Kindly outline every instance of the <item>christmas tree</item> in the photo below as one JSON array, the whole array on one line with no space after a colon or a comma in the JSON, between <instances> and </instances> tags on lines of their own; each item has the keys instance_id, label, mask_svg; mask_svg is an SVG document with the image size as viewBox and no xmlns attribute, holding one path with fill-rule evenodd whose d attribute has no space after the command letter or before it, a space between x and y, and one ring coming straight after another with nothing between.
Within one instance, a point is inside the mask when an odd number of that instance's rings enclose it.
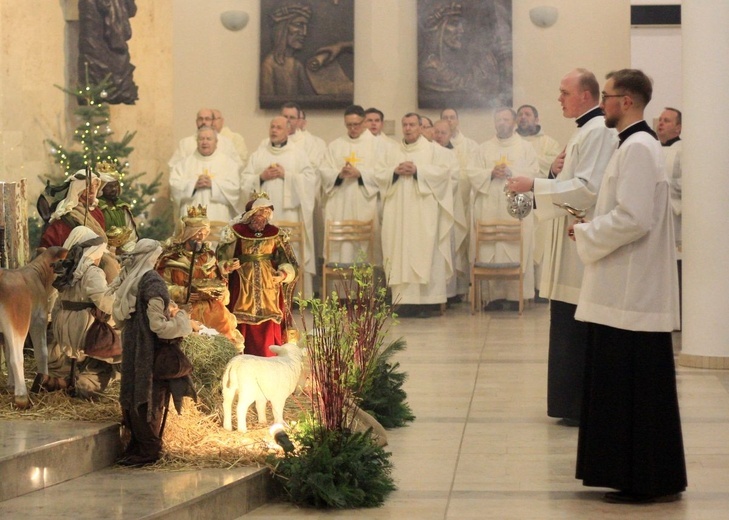
<instances>
[{"instance_id":1,"label":"christmas tree","mask_svg":"<svg viewBox=\"0 0 729 520\"><path fill-rule=\"evenodd\" d=\"M128 174L130 165L127 159L134 148L129 145L137 132L126 132L119 141L112 140L113 133L110 124L110 107L105 101L113 88L108 77L98 84L92 84L87 80L85 86L78 86L73 90L56 85L60 90L77 99L79 105L74 112L78 125L74 133L71 146L67 147L51 139L47 140L50 153L62 171L63 177L48 175L48 181L52 184L59 184L79 170L91 166L94 170L97 164L104 162L112 164L119 174L119 181L122 188L122 198L130 204L132 213L135 218L140 236L160 239L169 236L172 228L170 211L151 220L148 214L151 204L156 202L155 196L160 189L162 173L158 173L149 185L138 181L145 173Z\"/></svg>"}]
</instances>

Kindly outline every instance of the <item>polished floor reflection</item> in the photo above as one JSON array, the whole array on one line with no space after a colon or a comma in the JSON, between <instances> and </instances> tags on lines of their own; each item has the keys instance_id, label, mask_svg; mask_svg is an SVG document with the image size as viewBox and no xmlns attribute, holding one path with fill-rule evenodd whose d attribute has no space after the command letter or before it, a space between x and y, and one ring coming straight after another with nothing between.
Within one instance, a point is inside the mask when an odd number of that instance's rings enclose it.
<instances>
[{"instance_id":1,"label":"polished floor reflection","mask_svg":"<svg viewBox=\"0 0 729 520\"><path fill-rule=\"evenodd\" d=\"M546 415L547 338L550 318L547 305L529 306L521 318L511 311L470 316L466 304L459 304L444 315L427 319L405 318L389 332L392 338L404 336L408 349L396 358L410 377L404 386L417 419L411 426L388 432L398 490L378 509L326 512L296 508L284 503L268 504L246 515L245 519L357 519L560 519L725 519L729 510L729 372L678 368L678 382L690 486L680 502L639 506L605 504L601 499L604 489L585 488L574 477L577 429L559 425Z\"/></svg>"}]
</instances>

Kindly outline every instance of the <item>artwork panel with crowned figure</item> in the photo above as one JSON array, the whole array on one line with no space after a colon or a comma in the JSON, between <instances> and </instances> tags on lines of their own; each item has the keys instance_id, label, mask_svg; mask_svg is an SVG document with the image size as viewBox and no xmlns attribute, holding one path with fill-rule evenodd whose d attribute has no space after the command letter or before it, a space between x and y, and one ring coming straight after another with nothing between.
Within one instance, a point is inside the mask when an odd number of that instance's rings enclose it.
<instances>
[{"instance_id":1,"label":"artwork panel with crowned figure","mask_svg":"<svg viewBox=\"0 0 729 520\"><path fill-rule=\"evenodd\" d=\"M343 108L353 104L354 82L354 0L261 0L261 47L259 81L259 107L278 109L285 102L294 101L304 108Z\"/></svg>"},{"instance_id":2,"label":"artwork panel with crowned figure","mask_svg":"<svg viewBox=\"0 0 729 520\"><path fill-rule=\"evenodd\" d=\"M513 105L512 0L418 0L417 12L418 20L418 107L440 109L445 107L486 109Z\"/></svg>"}]
</instances>

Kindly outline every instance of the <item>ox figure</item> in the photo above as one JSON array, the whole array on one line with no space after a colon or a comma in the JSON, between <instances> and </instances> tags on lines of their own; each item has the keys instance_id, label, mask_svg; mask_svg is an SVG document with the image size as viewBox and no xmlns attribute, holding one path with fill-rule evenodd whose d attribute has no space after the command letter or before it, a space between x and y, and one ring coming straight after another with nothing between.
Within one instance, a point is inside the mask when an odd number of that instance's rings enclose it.
<instances>
[{"instance_id":1,"label":"ox figure","mask_svg":"<svg viewBox=\"0 0 729 520\"><path fill-rule=\"evenodd\" d=\"M19 408L28 408L30 403L24 377L23 350L25 339L29 332L33 345L38 374L48 374L48 355L46 333L49 309L49 298L53 290L52 283L55 277L53 264L66 258L68 251L61 247L55 246L44 250L26 266L18 269L0 269L0 334L4 335L5 357L8 367L8 387L14 387L15 403Z\"/></svg>"}]
</instances>

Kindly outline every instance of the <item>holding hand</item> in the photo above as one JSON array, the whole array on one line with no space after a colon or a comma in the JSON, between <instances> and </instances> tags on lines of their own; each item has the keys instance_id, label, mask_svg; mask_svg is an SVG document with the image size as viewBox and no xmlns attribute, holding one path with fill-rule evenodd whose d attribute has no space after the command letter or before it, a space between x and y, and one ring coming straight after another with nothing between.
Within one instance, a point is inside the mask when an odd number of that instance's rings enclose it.
<instances>
[{"instance_id":1,"label":"holding hand","mask_svg":"<svg viewBox=\"0 0 729 520\"><path fill-rule=\"evenodd\" d=\"M199 332L201 327L201 323L199 321L190 319L192 320L190 320L191 327L193 332Z\"/></svg>"},{"instance_id":2,"label":"holding hand","mask_svg":"<svg viewBox=\"0 0 729 520\"><path fill-rule=\"evenodd\" d=\"M583 223L587 222L583 219L579 219L572 222L572 223L568 228L567 232L568 236L572 241L576 241L574 230L574 225Z\"/></svg>"},{"instance_id":3,"label":"holding hand","mask_svg":"<svg viewBox=\"0 0 729 520\"><path fill-rule=\"evenodd\" d=\"M240 268L241 264L240 265L240 260L236 258L236 259L231 260L221 263L221 270L223 275L227 275L232 272Z\"/></svg>"},{"instance_id":4,"label":"holding hand","mask_svg":"<svg viewBox=\"0 0 729 520\"><path fill-rule=\"evenodd\" d=\"M506 179L511 177L511 170L505 164L500 164L493 168L491 175L492 179Z\"/></svg>"},{"instance_id":5,"label":"holding hand","mask_svg":"<svg viewBox=\"0 0 729 520\"><path fill-rule=\"evenodd\" d=\"M566 153L566 150L564 150L556 157L551 166L551 171L554 175L558 175L563 170Z\"/></svg>"},{"instance_id":6,"label":"holding hand","mask_svg":"<svg viewBox=\"0 0 729 520\"><path fill-rule=\"evenodd\" d=\"M534 180L531 178L523 176L517 176L519 177L514 177L507 180L507 185L508 189L512 192L519 193L524 193L533 190L534 184Z\"/></svg>"}]
</instances>

